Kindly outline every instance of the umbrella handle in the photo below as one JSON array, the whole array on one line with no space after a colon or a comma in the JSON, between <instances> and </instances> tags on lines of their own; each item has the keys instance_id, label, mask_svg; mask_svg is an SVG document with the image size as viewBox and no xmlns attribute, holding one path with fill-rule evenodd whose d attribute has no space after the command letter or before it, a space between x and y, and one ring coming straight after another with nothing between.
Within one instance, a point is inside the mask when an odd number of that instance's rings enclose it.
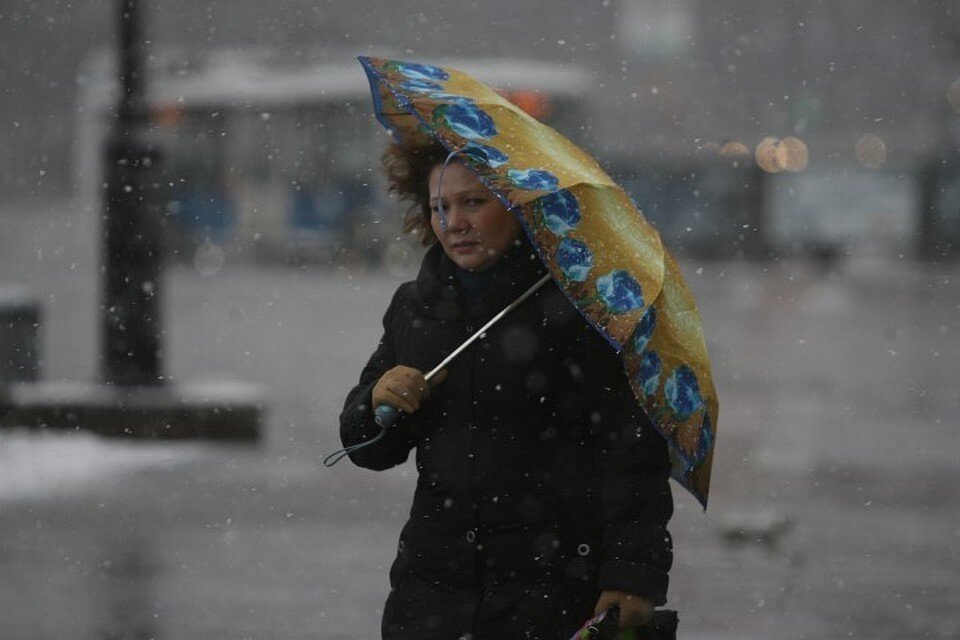
<instances>
[{"instance_id":1,"label":"umbrella handle","mask_svg":"<svg viewBox=\"0 0 960 640\"><path fill-rule=\"evenodd\" d=\"M423 376L428 383L436 376L454 359L476 340L483 336L486 331L550 280L551 276L546 274L520 296L492 318L444 359L433 369ZM388 405L378 405L374 411L374 420L384 430L392 426L398 419L401 413L395 408Z\"/></svg>"},{"instance_id":2,"label":"umbrella handle","mask_svg":"<svg viewBox=\"0 0 960 640\"><path fill-rule=\"evenodd\" d=\"M394 425L400 416L399 411L394 407L387 405L378 405L374 411L374 420L381 428L386 429Z\"/></svg>"}]
</instances>

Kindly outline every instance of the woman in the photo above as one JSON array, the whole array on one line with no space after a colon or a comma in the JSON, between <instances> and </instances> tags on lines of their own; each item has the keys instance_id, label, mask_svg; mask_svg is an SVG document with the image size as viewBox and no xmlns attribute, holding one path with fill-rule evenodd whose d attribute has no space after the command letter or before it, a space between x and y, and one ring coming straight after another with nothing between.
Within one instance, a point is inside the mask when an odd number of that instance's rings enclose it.
<instances>
[{"instance_id":1,"label":"woman","mask_svg":"<svg viewBox=\"0 0 960 640\"><path fill-rule=\"evenodd\" d=\"M366 442L379 434L372 408L384 404L402 411L402 418L378 441L349 455L356 464L379 471L404 462L415 447L418 481L409 518L401 534L397 556L390 572L391 590L383 614L384 639L465 638L567 638L596 612L618 603L623 627L645 624L655 605L664 604L672 553L666 525L673 511L666 445L636 404L617 356L551 281L503 319L428 385L422 375L545 273L516 219L457 157L444 167L447 152L437 144L390 147L383 160L392 191L413 202L405 228L420 231L428 248L417 279L399 287L385 315L383 337L348 397L341 418L341 436L345 447Z\"/></svg>"}]
</instances>

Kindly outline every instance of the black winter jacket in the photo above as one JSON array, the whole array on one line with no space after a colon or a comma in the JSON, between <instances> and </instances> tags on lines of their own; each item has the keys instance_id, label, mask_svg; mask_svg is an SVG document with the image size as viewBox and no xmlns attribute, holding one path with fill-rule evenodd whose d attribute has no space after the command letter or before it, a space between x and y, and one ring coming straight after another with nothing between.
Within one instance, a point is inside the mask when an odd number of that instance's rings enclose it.
<instances>
[{"instance_id":1,"label":"black winter jacket","mask_svg":"<svg viewBox=\"0 0 960 640\"><path fill-rule=\"evenodd\" d=\"M389 639L568 638L591 614L601 590L619 588L664 604L672 555L667 523L673 512L667 447L635 402L618 356L599 334L591 328L553 282L549 282L449 365L447 377L415 413L403 416L381 441L350 454L356 465L378 470L398 465L416 448L417 488L390 575L392 589L383 616L383 637ZM455 267L437 244L426 253L418 278L399 287L384 317L384 335L347 399L340 421L344 447L365 441L378 434L371 408L371 389L384 372L400 363L426 372L546 272L526 242L501 257L490 291L470 307L459 287Z\"/></svg>"}]
</instances>

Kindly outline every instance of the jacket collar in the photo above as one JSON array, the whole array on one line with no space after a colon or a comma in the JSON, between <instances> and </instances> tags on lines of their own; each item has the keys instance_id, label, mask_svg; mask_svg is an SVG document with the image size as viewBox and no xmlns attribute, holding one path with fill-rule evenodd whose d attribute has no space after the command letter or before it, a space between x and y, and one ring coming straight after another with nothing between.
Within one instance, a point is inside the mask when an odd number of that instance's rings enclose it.
<instances>
[{"instance_id":1,"label":"jacket collar","mask_svg":"<svg viewBox=\"0 0 960 640\"><path fill-rule=\"evenodd\" d=\"M442 319L484 319L498 312L540 278L546 271L526 237L521 235L519 243L502 256L494 268L493 280L488 290L475 305L469 308L456 273L456 266L444 252L440 244L436 243L429 248L423 260L415 283L418 300L425 315Z\"/></svg>"}]
</instances>

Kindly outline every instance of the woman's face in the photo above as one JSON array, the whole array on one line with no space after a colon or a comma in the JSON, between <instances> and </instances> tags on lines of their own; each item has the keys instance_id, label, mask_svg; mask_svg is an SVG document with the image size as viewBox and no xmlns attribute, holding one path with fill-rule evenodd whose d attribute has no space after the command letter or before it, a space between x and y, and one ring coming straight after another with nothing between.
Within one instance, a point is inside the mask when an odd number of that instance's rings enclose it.
<instances>
[{"instance_id":1,"label":"woman's face","mask_svg":"<svg viewBox=\"0 0 960 640\"><path fill-rule=\"evenodd\" d=\"M461 268L476 271L483 271L494 265L504 253L508 251L519 237L521 230L521 224L480 181L473 172L458 162L451 162L443 172L442 184L438 184L441 171L441 165L434 167L429 176L430 205L432 210L431 225L447 256ZM438 208L441 201L447 220L446 228L442 228Z\"/></svg>"}]
</instances>

